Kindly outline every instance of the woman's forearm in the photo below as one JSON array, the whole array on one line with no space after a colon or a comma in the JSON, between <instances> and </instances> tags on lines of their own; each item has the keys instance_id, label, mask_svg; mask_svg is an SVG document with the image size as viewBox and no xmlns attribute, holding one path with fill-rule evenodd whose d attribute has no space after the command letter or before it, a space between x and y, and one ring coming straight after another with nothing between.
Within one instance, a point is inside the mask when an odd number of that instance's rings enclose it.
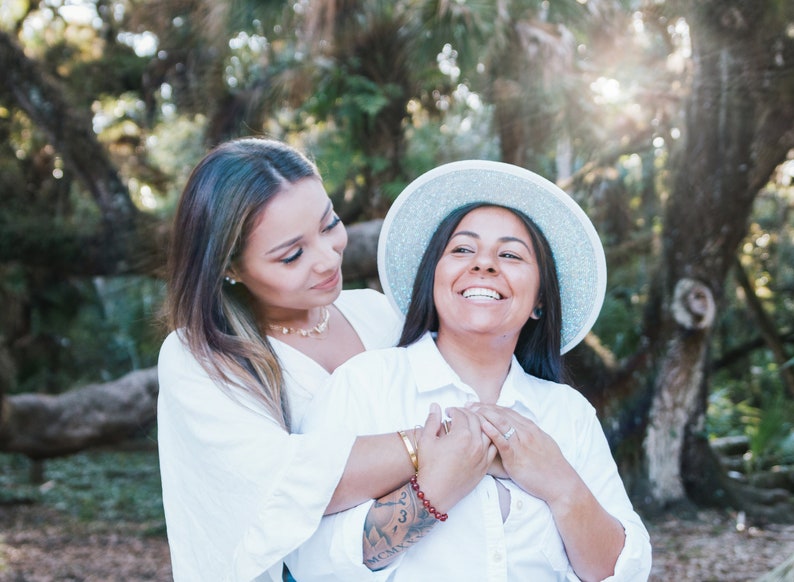
<instances>
[{"instance_id":1,"label":"woman's forearm","mask_svg":"<svg viewBox=\"0 0 794 582\"><path fill-rule=\"evenodd\" d=\"M363 540L363 555L364 563L370 570L378 570L387 566L403 552L427 534L438 520L428 511L412 489L409 483L399 489L375 501L370 509L365 522Z\"/></svg>"},{"instance_id":2,"label":"woman's forearm","mask_svg":"<svg viewBox=\"0 0 794 582\"><path fill-rule=\"evenodd\" d=\"M415 471L410 458L400 437L396 432L387 434L362 436L357 438L352 449L342 477L326 510L326 515L347 509L371 499L377 499L395 490L408 481ZM406 433L415 441L414 428Z\"/></svg>"},{"instance_id":3,"label":"woman's forearm","mask_svg":"<svg viewBox=\"0 0 794 582\"><path fill-rule=\"evenodd\" d=\"M363 563L372 570L378 570L387 566L398 556L427 534L437 521L447 521L446 512L472 491L482 479L497 453L489 438L482 433L479 419L474 413L458 408L448 410L452 420L451 428L442 428L440 407L433 403L426 425L415 433L408 431L405 440L396 435L398 459L403 458L401 466L391 477L396 477L399 472L403 480L390 493L379 496L370 508L364 525L363 544ZM379 484L384 485L385 477L379 475ZM411 449L416 451L416 455L408 454ZM412 462L412 457L416 458L416 467Z\"/></svg>"},{"instance_id":4,"label":"woman's forearm","mask_svg":"<svg viewBox=\"0 0 794 582\"><path fill-rule=\"evenodd\" d=\"M622 524L604 509L583 482L578 482L569 494L549 504L572 566L578 577L584 581L605 579L614 574L615 565L625 543L625 533Z\"/></svg>"}]
</instances>

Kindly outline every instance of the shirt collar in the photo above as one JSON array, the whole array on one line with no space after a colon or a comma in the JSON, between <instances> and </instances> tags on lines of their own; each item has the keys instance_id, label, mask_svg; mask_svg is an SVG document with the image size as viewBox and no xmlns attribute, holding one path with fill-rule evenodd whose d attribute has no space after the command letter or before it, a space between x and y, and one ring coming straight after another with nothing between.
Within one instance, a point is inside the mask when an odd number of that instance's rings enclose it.
<instances>
[{"instance_id":1,"label":"shirt collar","mask_svg":"<svg viewBox=\"0 0 794 582\"><path fill-rule=\"evenodd\" d=\"M427 332L420 339L406 347L409 364L412 369L418 393L427 392L451 386L472 394L473 400L477 398L476 393L471 387L464 383L443 357L437 347L432 332ZM510 369L501 390L497 405L513 408L520 404L529 414L531 419L536 420L536 416L533 411L533 406L541 396L539 392L540 381L525 373L515 356L512 356Z\"/></svg>"},{"instance_id":2,"label":"shirt collar","mask_svg":"<svg viewBox=\"0 0 794 582\"><path fill-rule=\"evenodd\" d=\"M533 409L538 405L540 400L543 396L539 390L541 384L538 379L524 372L515 355L513 355L509 372L502 387L497 403L498 405L514 409L518 407L523 408L523 413L535 422L539 421Z\"/></svg>"},{"instance_id":3,"label":"shirt collar","mask_svg":"<svg viewBox=\"0 0 794 582\"><path fill-rule=\"evenodd\" d=\"M474 392L471 388L464 383L443 357L437 347L432 332L427 332L420 339L406 347L408 360L413 372L418 392L426 392L446 387L452 385L464 390Z\"/></svg>"}]
</instances>

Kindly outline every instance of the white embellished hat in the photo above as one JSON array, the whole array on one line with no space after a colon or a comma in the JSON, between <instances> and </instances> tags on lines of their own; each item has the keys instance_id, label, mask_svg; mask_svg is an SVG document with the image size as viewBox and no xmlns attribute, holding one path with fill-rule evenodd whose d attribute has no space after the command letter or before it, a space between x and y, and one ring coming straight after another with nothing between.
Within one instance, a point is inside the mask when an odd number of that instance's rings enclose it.
<instances>
[{"instance_id":1,"label":"white embellished hat","mask_svg":"<svg viewBox=\"0 0 794 582\"><path fill-rule=\"evenodd\" d=\"M385 293L395 307L403 314L407 312L419 263L432 236L444 218L453 210L469 203L482 202L496 204L521 211L537 225L548 241L554 257L560 285L562 318L561 353L567 352L582 340L595 323L603 303L606 286L606 261L600 238L589 218L574 200L554 183L528 170L506 163L481 160L465 160L442 165L423 174L408 185L393 203L384 220L378 243L378 267L380 280Z\"/></svg>"}]
</instances>

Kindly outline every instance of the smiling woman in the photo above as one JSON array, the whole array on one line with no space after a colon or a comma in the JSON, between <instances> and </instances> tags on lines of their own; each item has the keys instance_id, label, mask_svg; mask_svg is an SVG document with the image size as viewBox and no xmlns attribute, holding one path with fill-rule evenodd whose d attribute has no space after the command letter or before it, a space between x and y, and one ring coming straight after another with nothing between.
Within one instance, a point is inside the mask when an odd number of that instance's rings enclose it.
<instances>
[{"instance_id":1,"label":"smiling woman","mask_svg":"<svg viewBox=\"0 0 794 582\"><path fill-rule=\"evenodd\" d=\"M239 283L250 297L250 304L260 327L266 330L272 341L283 342L309 355L330 373L338 363L365 349L360 339L346 322L341 310L330 307L342 291L341 269L343 252L347 243L347 235L319 179L312 177L301 179L268 201L268 211L262 213L243 237L246 242L243 248L232 256L226 274L229 282ZM311 340L324 336L329 328L342 332L331 346Z\"/></svg>"},{"instance_id":2,"label":"smiling woman","mask_svg":"<svg viewBox=\"0 0 794 582\"><path fill-rule=\"evenodd\" d=\"M302 426L311 430L348 426L362 434L392 430L418 421L429 402L438 402L453 416L448 437L467 427L470 417L456 419L457 411L470 411L498 456L479 463L464 462L468 449L462 449L454 459L428 457L427 444L419 448L416 474L405 487L350 511L324 518L318 532L287 560L299 580L367 579L368 570L380 571L390 581L433 579L446 580L644 580L649 576L651 550L647 531L630 503L593 406L563 381L561 354L583 338L599 313L605 285L603 249L589 220L565 193L549 182L522 169L494 162L472 161L445 165L416 180L401 194L385 219L379 247L379 268L386 293L407 315L399 347L360 354L334 371L330 387L311 404ZM355 540L361 544L359 551L348 551ZM470 447L483 447L474 438Z\"/></svg>"},{"instance_id":3,"label":"smiling woman","mask_svg":"<svg viewBox=\"0 0 794 582\"><path fill-rule=\"evenodd\" d=\"M472 333L490 333L502 331L507 335L517 334L529 318L538 319L533 314L539 302L539 273L532 242L525 224L511 211L497 207L481 207L467 213L450 239L435 269L435 289L433 299L439 310L439 317L463 327L462 333L467 333L466 322L471 317ZM445 333L455 333L455 324L445 327Z\"/></svg>"}]
</instances>

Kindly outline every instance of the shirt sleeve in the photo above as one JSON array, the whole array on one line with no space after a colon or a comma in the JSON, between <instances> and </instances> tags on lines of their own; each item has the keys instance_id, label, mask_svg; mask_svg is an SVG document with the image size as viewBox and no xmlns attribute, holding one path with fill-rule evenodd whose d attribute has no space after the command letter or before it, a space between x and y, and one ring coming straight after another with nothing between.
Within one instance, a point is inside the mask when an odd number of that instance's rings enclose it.
<instances>
[{"instance_id":1,"label":"shirt sleeve","mask_svg":"<svg viewBox=\"0 0 794 582\"><path fill-rule=\"evenodd\" d=\"M400 556L386 568L373 572L363 562L363 539L365 522L372 503L371 501L348 510L324 517L315 533L295 552L286 559L289 568L299 582L330 582L339 580L377 582L387 579L401 560ZM378 433L372 395L379 390L378 374L383 372L385 364L374 351L357 356L336 370L331 379L330 383L312 403L305 415L301 430L309 432L334 430L343 426L359 434L373 434Z\"/></svg>"},{"instance_id":2,"label":"shirt sleeve","mask_svg":"<svg viewBox=\"0 0 794 582\"><path fill-rule=\"evenodd\" d=\"M640 517L634 510L619 474L605 435L593 408L580 394L576 393L582 409L581 424L578 428L578 442L575 468L601 505L622 524L625 532L625 543L616 563L614 574L603 582L632 582L649 579L651 565L651 546L648 533Z\"/></svg>"},{"instance_id":3,"label":"shirt sleeve","mask_svg":"<svg viewBox=\"0 0 794 582\"><path fill-rule=\"evenodd\" d=\"M345 290L335 303L355 329L364 346L368 350L390 347L396 345L401 335L403 323L403 316L393 308L390 302L383 293L370 289Z\"/></svg>"},{"instance_id":4,"label":"shirt sleeve","mask_svg":"<svg viewBox=\"0 0 794 582\"><path fill-rule=\"evenodd\" d=\"M277 570L281 560L314 532L342 474L355 437L346 430L319 431L306 435L288 434L252 399L242 396L232 399L213 382L176 335L172 333L163 345L158 366L160 385L158 404L158 439L165 514L175 580L258 580L269 570Z\"/></svg>"}]
</instances>

